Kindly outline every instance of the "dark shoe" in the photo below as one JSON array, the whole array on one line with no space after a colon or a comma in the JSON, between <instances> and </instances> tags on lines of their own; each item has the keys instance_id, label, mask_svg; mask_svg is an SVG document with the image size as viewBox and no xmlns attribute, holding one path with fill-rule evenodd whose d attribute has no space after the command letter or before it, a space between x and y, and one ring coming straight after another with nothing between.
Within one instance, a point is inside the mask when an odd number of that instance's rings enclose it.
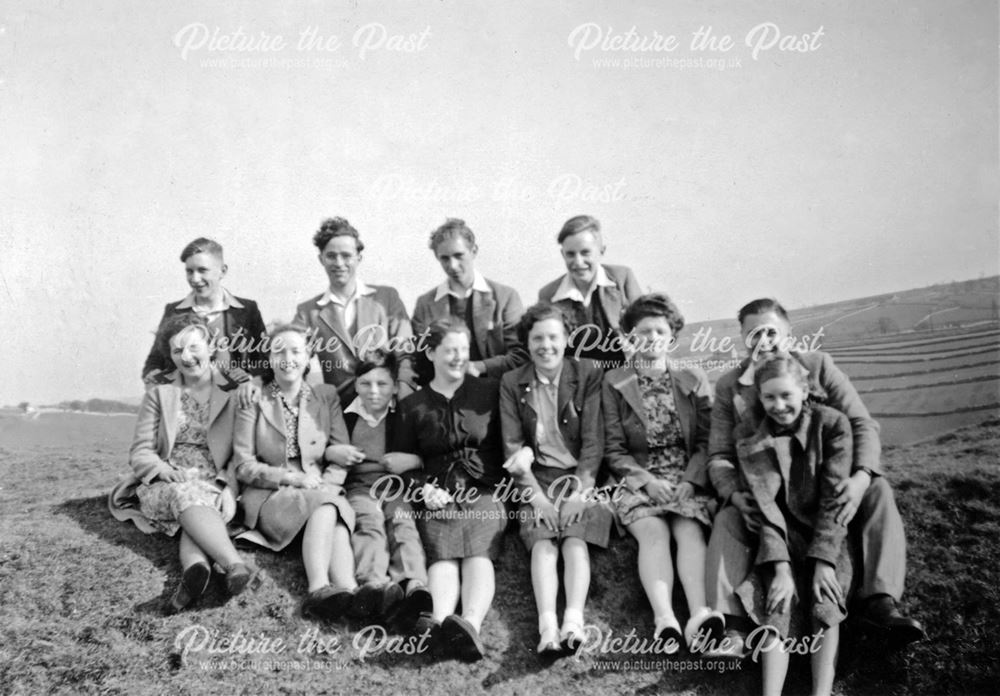
<instances>
[{"instance_id":1,"label":"dark shoe","mask_svg":"<svg viewBox=\"0 0 1000 696\"><path fill-rule=\"evenodd\" d=\"M685 627L684 636L688 649L692 653L700 653L705 651L705 646L720 643L725 633L725 623L723 615L719 612L711 610L707 607L702 607L690 617Z\"/></svg>"},{"instance_id":2,"label":"dark shoe","mask_svg":"<svg viewBox=\"0 0 1000 696\"><path fill-rule=\"evenodd\" d=\"M389 582L381 588L377 613L377 618L383 622L394 613L404 598L404 594L401 586L397 583L393 582Z\"/></svg>"},{"instance_id":3,"label":"dark shoe","mask_svg":"<svg viewBox=\"0 0 1000 696\"><path fill-rule=\"evenodd\" d=\"M425 612L420 614L414 622L410 635L419 638L418 645L418 650L423 653L427 653L433 656L437 656L440 652L441 624L435 620L430 612Z\"/></svg>"},{"instance_id":4,"label":"dark shoe","mask_svg":"<svg viewBox=\"0 0 1000 696\"><path fill-rule=\"evenodd\" d=\"M368 619L374 613L381 602L381 588L374 583L366 583L359 588L355 592L352 605L348 608L348 613L352 618L361 619Z\"/></svg>"},{"instance_id":5,"label":"dark shoe","mask_svg":"<svg viewBox=\"0 0 1000 696\"><path fill-rule=\"evenodd\" d=\"M861 621L862 626L869 630L877 632L887 633L890 639L900 645L904 645L924 639L926 635L920 623L914 619L902 615L894 599L888 595L883 594L871 598L867 601Z\"/></svg>"},{"instance_id":6,"label":"dark shoe","mask_svg":"<svg viewBox=\"0 0 1000 696\"><path fill-rule=\"evenodd\" d=\"M184 570L179 584L169 603L168 609L172 614L181 611L206 592L211 575L211 570L208 565L202 562L197 562Z\"/></svg>"},{"instance_id":7,"label":"dark shoe","mask_svg":"<svg viewBox=\"0 0 1000 696\"><path fill-rule=\"evenodd\" d=\"M334 621L340 618L351 605L356 593L346 590L336 590L331 584L309 593L303 601L302 612L304 616L327 621Z\"/></svg>"},{"instance_id":8,"label":"dark shoe","mask_svg":"<svg viewBox=\"0 0 1000 696\"><path fill-rule=\"evenodd\" d=\"M403 633L414 633L419 619L425 614L430 615L433 609L433 600L428 588L410 581L404 597L399 605L395 620Z\"/></svg>"},{"instance_id":9,"label":"dark shoe","mask_svg":"<svg viewBox=\"0 0 1000 696\"><path fill-rule=\"evenodd\" d=\"M449 656L455 657L464 661L472 662L480 660L485 655L485 650L477 631L469 622L462 617L454 614L445 618L441 625L441 632L443 648Z\"/></svg>"},{"instance_id":10,"label":"dark shoe","mask_svg":"<svg viewBox=\"0 0 1000 696\"><path fill-rule=\"evenodd\" d=\"M243 563L238 563L228 566L225 570L225 582L228 593L232 596L237 596L246 590L256 578L258 572L256 568L252 568Z\"/></svg>"}]
</instances>

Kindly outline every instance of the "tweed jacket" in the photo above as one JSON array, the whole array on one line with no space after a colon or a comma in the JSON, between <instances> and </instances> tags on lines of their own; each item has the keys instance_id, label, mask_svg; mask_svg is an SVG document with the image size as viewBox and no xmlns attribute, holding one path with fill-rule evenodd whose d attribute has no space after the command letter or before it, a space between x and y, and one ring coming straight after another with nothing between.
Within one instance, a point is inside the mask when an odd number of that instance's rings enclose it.
<instances>
[{"instance_id":1,"label":"tweed jacket","mask_svg":"<svg viewBox=\"0 0 1000 696\"><path fill-rule=\"evenodd\" d=\"M758 422L758 393L752 382L742 378L751 362L748 357L737 367L723 375L716 384L709 442L709 471L713 484L721 498L728 499L735 491L740 490L736 467L737 456L734 431L743 421L750 421L750 426L755 427ZM868 468L875 475L881 475L879 426L870 414L847 376L836 367L830 355L820 351L791 353L808 371L811 392L824 404L846 415L851 425L853 440L853 469Z\"/></svg>"},{"instance_id":2,"label":"tweed jacket","mask_svg":"<svg viewBox=\"0 0 1000 696\"><path fill-rule=\"evenodd\" d=\"M607 286L598 286L595 290L595 294L607 318L612 329L620 330L620 318L623 311L629 304L642 295L642 291L637 279L630 268L618 265L602 264L605 271L610 279L615 283L615 287ZM539 302L551 302L566 274L543 286L539 292ZM573 300L564 299L556 303L566 309L572 310Z\"/></svg>"},{"instance_id":3,"label":"tweed jacket","mask_svg":"<svg viewBox=\"0 0 1000 696\"><path fill-rule=\"evenodd\" d=\"M790 560L788 536L790 523L813 531L807 557L822 560L835 567L848 529L837 523L836 486L851 474L852 438L850 423L845 415L832 408L806 404L795 433L784 436L774 436L769 422L765 417L755 429L744 421L737 430L737 448L740 472L759 506L763 521L760 533L756 565Z\"/></svg>"},{"instance_id":4,"label":"tweed jacket","mask_svg":"<svg viewBox=\"0 0 1000 696\"><path fill-rule=\"evenodd\" d=\"M557 398L557 415L560 432L567 448L577 461L577 474L582 479L596 480L602 459L604 434L600 392L603 373L588 361L578 361L572 358L564 358L559 380ZM535 376L534 365L529 363L506 373L501 380L500 393L500 414L505 456L510 456L526 445L532 448L535 458L539 456L537 443L535 439L538 415L534 408L531 390Z\"/></svg>"},{"instance_id":5,"label":"tweed jacket","mask_svg":"<svg viewBox=\"0 0 1000 696\"><path fill-rule=\"evenodd\" d=\"M636 371L630 367L622 367L609 371L604 377L602 398L605 427L605 457L611 471L626 483L630 489L637 491L654 477L646 468L648 449L646 435L647 423ZM696 367L677 370L669 369L677 412L684 438L688 462L683 479L706 491L710 490L706 466L709 425L712 406L712 388L705 373Z\"/></svg>"},{"instance_id":6,"label":"tweed jacket","mask_svg":"<svg viewBox=\"0 0 1000 696\"><path fill-rule=\"evenodd\" d=\"M373 348L389 348L401 358L408 356L412 348L412 327L406 310L396 290L389 286L368 285L375 291L371 294L360 295L357 299L356 329L353 335L342 323L331 304L318 305L325 293L317 296L298 305L293 324L309 332L310 340L314 341L325 383L334 385L340 394L341 404L346 406L354 396L354 370L363 354ZM401 379L405 380L404 370L401 365Z\"/></svg>"},{"instance_id":7,"label":"tweed jacket","mask_svg":"<svg viewBox=\"0 0 1000 696\"><path fill-rule=\"evenodd\" d=\"M267 368L267 355L262 349L262 340L266 335L266 329L257 304L251 300L233 296L243 307L231 306L223 312L224 334L228 341L233 364L252 376L261 375ZM173 372L175 367L171 360L161 354L154 342L142 369L142 377L154 370L160 370L165 374ZM172 316L194 310L190 308L178 308L185 300L166 304L159 326L163 326Z\"/></svg>"},{"instance_id":8,"label":"tweed jacket","mask_svg":"<svg viewBox=\"0 0 1000 696\"><path fill-rule=\"evenodd\" d=\"M175 442L181 405L182 384L178 375L170 383L152 386L144 395L139 411L129 457L132 473L119 482L111 492L109 498L109 508L113 516L122 521L133 521L139 528L148 533L154 531L139 511L135 490L141 484L150 484L159 474L172 469L170 458ZM215 483L221 488L230 487L235 497L236 480L229 466L233 451L233 436L237 407L230 388L235 385L213 368L213 376L207 437L208 447L216 473Z\"/></svg>"},{"instance_id":9,"label":"tweed jacket","mask_svg":"<svg viewBox=\"0 0 1000 696\"><path fill-rule=\"evenodd\" d=\"M524 310L518 294L513 288L487 279L490 292L473 291L471 295L473 324L471 328L472 339L483 358L486 370L483 376L499 380L505 372L527 362L528 357L517 336L517 324ZM450 305L448 296L435 300L436 289L432 289L417 299L413 314L413 332L418 338L434 321L450 317Z\"/></svg>"}]
</instances>

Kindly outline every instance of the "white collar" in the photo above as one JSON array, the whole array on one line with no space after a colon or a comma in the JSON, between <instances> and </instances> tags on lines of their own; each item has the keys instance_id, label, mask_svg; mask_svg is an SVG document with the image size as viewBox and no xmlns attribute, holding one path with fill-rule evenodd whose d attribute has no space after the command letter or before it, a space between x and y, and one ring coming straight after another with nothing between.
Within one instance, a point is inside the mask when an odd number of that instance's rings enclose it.
<instances>
[{"instance_id":1,"label":"white collar","mask_svg":"<svg viewBox=\"0 0 1000 696\"><path fill-rule=\"evenodd\" d=\"M541 385L551 385L558 388L565 361L560 364L559 372L551 380L541 375L536 368L533 372L535 382Z\"/></svg>"},{"instance_id":2,"label":"white collar","mask_svg":"<svg viewBox=\"0 0 1000 696\"><path fill-rule=\"evenodd\" d=\"M244 308L244 305L233 295L223 287L222 292L222 300L220 305L203 311L200 306L195 304L195 295L193 291L188 294L177 306L177 309L191 309L198 313L213 313L225 311L231 308Z\"/></svg>"},{"instance_id":3,"label":"white collar","mask_svg":"<svg viewBox=\"0 0 1000 696\"><path fill-rule=\"evenodd\" d=\"M392 408L392 404L386 409L380 417L373 416L366 408L363 401L360 396L356 396L349 406L344 411L345 414L350 413L355 413L365 421L369 427L374 428L378 426L386 417Z\"/></svg>"},{"instance_id":4,"label":"white collar","mask_svg":"<svg viewBox=\"0 0 1000 696\"><path fill-rule=\"evenodd\" d=\"M567 299L579 302L588 307L592 296L597 287L614 287L616 284L609 277L603 265L598 265L594 278L585 297L572 281L569 273L565 274L551 301L556 302Z\"/></svg>"},{"instance_id":5,"label":"white collar","mask_svg":"<svg viewBox=\"0 0 1000 696\"><path fill-rule=\"evenodd\" d=\"M461 293L455 291L451 288L448 279L437 286L434 301L436 302L450 295L460 299L464 299L470 297L473 292L483 292L490 293L491 289L483 275L478 270L474 270L474 281L471 287Z\"/></svg>"},{"instance_id":6,"label":"white collar","mask_svg":"<svg viewBox=\"0 0 1000 696\"><path fill-rule=\"evenodd\" d=\"M362 296L373 294L376 292L375 288L368 286L361 280L357 278L356 283L355 291L352 296L344 300L334 295L330 289L327 289L320 299L317 300L317 305L321 307L331 303L345 306Z\"/></svg>"}]
</instances>

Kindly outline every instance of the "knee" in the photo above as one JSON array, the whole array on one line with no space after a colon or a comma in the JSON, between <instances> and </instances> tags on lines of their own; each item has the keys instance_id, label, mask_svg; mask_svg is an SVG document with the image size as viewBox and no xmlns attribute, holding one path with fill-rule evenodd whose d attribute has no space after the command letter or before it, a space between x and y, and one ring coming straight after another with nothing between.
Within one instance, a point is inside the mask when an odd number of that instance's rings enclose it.
<instances>
[{"instance_id":1,"label":"knee","mask_svg":"<svg viewBox=\"0 0 1000 696\"><path fill-rule=\"evenodd\" d=\"M718 512L714 519L709 542L711 546L726 546L728 542L734 542L746 546L750 546L750 539L740 510L732 505L727 505Z\"/></svg>"},{"instance_id":2,"label":"knee","mask_svg":"<svg viewBox=\"0 0 1000 696\"><path fill-rule=\"evenodd\" d=\"M887 480L882 475L873 478L861 501L859 508L858 517L862 519L867 519L875 515L890 514L896 507L892 490Z\"/></svg>"}]
</instances>

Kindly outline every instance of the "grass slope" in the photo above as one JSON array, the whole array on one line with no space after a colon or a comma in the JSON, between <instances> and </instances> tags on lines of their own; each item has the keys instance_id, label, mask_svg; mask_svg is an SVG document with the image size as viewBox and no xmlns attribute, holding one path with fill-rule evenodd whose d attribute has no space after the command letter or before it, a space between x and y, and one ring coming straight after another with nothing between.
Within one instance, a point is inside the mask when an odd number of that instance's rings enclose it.
<instances>
[{"instance_id":1,"label":"grass slope","mask_svg":"<svg viewBox=\"0 0 1000 696\"><path fill-rule=\"evenodd\" d=\"M104 495L123 467L130 428L102 423L90 436L81 428L15 437L19 424L4 423L5 445L0 454L0 691L13 694L54 693L335 693L370 694L421 693L559 694L566 693L700 694L751 694L759 692L759 667L749 662L733 673L721 673L706 662L681 656L666 664L649 655L634 669L611 661L631 659L622 653L545 663L535 656L535 615L528 573L528 557L517 538L509 535L497 574L497 597L486 623L487 659L473 665L401 655L372 655L362 662L351 642L359 626L318 627L300 616L297 605L305 590L301 563L294 549L280 555L248 550L266 575L258 592L228 602L216 585L195 609L177 616L164 616L160 608L180 577L174 542L114 521L106 512ZM1000 534L1000 418L921 445L887 450L886 461L907 527L910 563L907 606L926 626L934 639L899 654L874 641L846 640L836 690L841 694L995 694L1000 662L987 630L1000 624L1000 552L995 544ZM593 579L587 619L619 637L633 628L642 637L652 630L650 612L636 577L634 542L619 538L608 551L593 553ZM199 625L217 640L239 633L246 639L286 641L284 653L218 655L178 649L177 637ZM808 692L808 666L799 664L788 680L787 693ZM341 647L330 654L320 651L312 637Z\"/></svg>"}]
</instances>

